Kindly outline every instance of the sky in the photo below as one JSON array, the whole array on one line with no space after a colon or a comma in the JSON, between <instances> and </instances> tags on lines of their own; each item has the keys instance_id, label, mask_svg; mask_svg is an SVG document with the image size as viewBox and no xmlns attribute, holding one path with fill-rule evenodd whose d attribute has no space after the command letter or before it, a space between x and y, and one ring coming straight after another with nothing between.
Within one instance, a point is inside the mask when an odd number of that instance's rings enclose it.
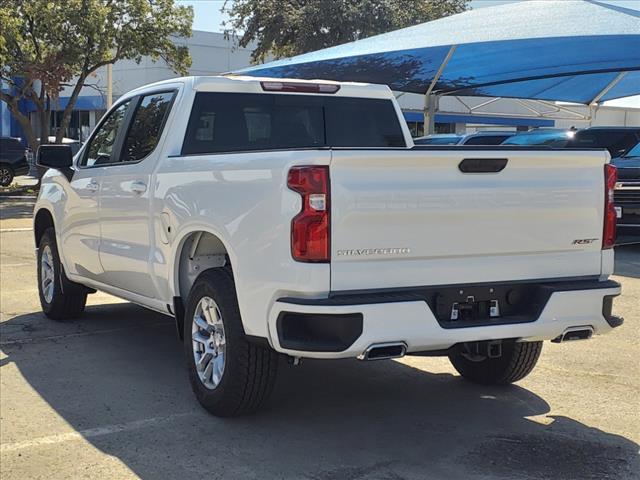
<instances>
[{"instance_id":1,"label":"sky","mask_svg":"<svg viewBox=\"0 0 640 480\"><path fill-rule=\"evenodd\" d=\"M196 30L219 32L223 31L222 22L228 17L220 12L225 0L177 0L177 4L193 6L194 12L194 21L193 28ZM470 6L475 9L522 1L526 0L471 0ZM602 2L633 9L640 10L640 0L600 0Z\"/></svg>"},{"instance_id":2,"label":"sky","mask_svg":"<svg viewBox=\"0 0 640 480\"><path fill-rule=\"evenodd\" d=\"M194 18L193 29L216 32L222 32L224 29L223 23L227 16L220 11L224 4L224 0L176 0L179 5L192 5L194 12ZM500 5L505 4L518 2L527 0L471 0L470 6L475 9ZM635 96L604 103L607 105L640 108L640 96ZM640 0L598 0L602 2L633 9L640 10Z\"/></svg>"}]
</instances>

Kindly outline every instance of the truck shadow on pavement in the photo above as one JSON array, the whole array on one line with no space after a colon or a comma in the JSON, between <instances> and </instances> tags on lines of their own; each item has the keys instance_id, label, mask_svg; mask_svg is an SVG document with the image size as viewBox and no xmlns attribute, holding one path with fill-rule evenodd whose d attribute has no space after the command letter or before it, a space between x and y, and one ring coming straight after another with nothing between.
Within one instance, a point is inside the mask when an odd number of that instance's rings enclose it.
<instances>
[{"instance_id":1,"label":"truck shadow on pavement","mask_svg":"<svg viewBox=\"0 0 640 480\"><path fill-rule=\"evenodd\" d=\"M618 246L615 250L615 264L614 273L617 275L633 278L640 279L640 244Z\"/></svg>"},{"instance_id":2,"label":"truck shadow on pavement","mask_svg":"<svg viewBox=\"0 0 640 480\"><path fill-rule=\"evenodd\" d=\"M0 195L0 219L4 220L27 219L31 219L33 216L33 210L36 197L23 199L7 199Z\"/></svg>"},{"instance_id":3,"label":"truck shadow on pavement","mask_svg":"<svg viewBox=\"0 0 640 480\"><path fill-rule=\"evenodd\" d=\"M183 353L170 319L129 304L90 306L81 321L66 323L49 322L38 313L22 315L4 322L2 371L15 368L45 402L65 421L97 449L116 458L140 478L297 478L321 479L490 478L556 478L569 479L634 478L638 471L638 444L562 416L546 417L550 406L537 394L518 386L499 388L474 386L449 373L434 374L399 362L307 361L295 368L282 361L278 382L269 403L260 414L236 419L218 419L201 410L190 390L184 366ZM53 449L40 456L52 476L64 466L65 477L88 474L75 439L63 444L37 445L21 450L19 437L17 446L2 453L18 466L38 449ZM25 425L17 431L28 431L29 423L36 421L28 405L18 399L9 405L3 420ZM11 388L8 377L3 377L3 388Z\"/></svg>"}]
</instances>

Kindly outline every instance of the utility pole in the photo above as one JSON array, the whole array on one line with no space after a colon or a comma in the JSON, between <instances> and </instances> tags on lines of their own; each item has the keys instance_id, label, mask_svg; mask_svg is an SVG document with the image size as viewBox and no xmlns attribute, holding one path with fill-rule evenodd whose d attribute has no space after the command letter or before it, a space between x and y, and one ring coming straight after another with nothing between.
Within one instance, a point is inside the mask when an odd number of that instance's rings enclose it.
<instances>
[{"instance_id":1,"label":"utility pole","mask_svg":"<svg viewBox=\"0 0 640 480\"><path fill-rule=\"evenodd\" d=\"M112 107L113 91L113 85L112 63L107 63L107 82L106 105L106 109L108 110Z\"/></svg>"}]
</instances>

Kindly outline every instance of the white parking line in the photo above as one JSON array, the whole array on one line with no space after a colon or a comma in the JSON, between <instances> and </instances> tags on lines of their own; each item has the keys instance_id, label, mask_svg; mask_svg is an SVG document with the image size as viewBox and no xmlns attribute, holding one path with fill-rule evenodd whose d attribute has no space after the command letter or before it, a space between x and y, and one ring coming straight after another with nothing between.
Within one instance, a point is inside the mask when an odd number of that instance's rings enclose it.
<instances>
[{"instance_id":1,"label":"white parking line","mask_svg":"<svg viewBox=\"0 0 640 480\"><path fill-rule=\"evenodd\" d=\"M155 417L118 424L111 425L72 432L47 436L13 443L0 444L0 453L5 453L46 445L53 445L69 441L93 438L111 434L136 430L152 426L179 418L195 414L192 411L159 417Z\"/></svg>"},{"instance_id":2,"label":"white parking line","mask_svg":"<svg viewBox=\"0 0 640 480\"><path fill-rule=\"evenodd\" d=\"M0 229L0 233L5 233L20 232L24 232L31 231L34 229L31 227L21 227L17 228L12 228Z\"/></svg>"}]
</instances>

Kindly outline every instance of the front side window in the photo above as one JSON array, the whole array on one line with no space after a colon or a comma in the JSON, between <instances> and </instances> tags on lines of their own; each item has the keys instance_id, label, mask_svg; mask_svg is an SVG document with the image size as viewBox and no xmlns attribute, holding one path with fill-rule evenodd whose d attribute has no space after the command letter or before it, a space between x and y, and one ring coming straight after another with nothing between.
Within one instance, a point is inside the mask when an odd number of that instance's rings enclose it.
<instances>
[{"instance_id":1,"label":"front side window","mask_svg":"<svg viewBox=\"0 0 640 480\"><path fill-rule=\"evenodd\" d=\"M118 132L122 125L130 101L126 101L111 112L105 120L98 128L91 140L88 146L87 151L80 163L81 166L97 166L112 163L112 155L114 146Z\"/></svg>"},{"instance_id":2,"label":"front side window","mask_svg":"<svg viewBox=\"0 0 640 480\"><path fill-rule=\"evenodd\" d=\"M122 162L137 161L142 160L154 150L159 140L165 120L169 110L170 105L175 92L162 92L143 96L132 119L131 126L124 141L124 148L122 158Z\"/></svg>"}]
</instances>

